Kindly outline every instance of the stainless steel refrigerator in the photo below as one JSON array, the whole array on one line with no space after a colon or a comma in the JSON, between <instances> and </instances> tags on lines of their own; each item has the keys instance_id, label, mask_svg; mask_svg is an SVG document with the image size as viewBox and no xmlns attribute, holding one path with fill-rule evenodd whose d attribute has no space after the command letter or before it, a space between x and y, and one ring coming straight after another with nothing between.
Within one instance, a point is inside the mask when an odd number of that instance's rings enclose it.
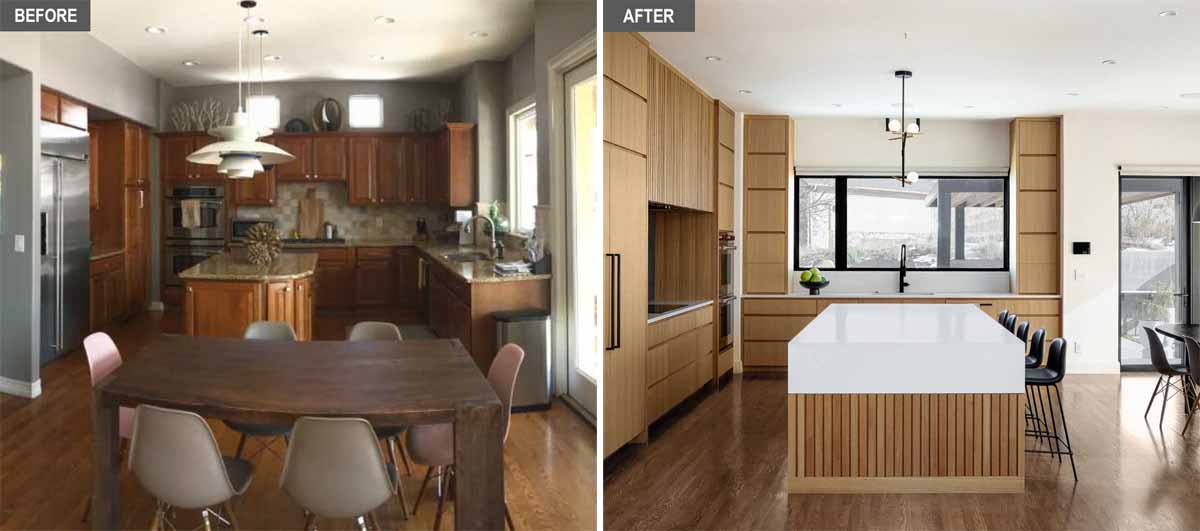
<instances>
[{"instance_id":1,"label":"stainless steel refrigerator","mask_svg":"<svg viewBox=\"0 0 1200 531\"><path fill-rule=\"evenodd\" d=\"M89 325L90 212L89 191L89 141L88 132L48 122L42 122L40 129L42 155L40 165L41 195L40 207L41 233L41 343L40 361L44 364L80 345Z\"/></svg>"}]
</instances>

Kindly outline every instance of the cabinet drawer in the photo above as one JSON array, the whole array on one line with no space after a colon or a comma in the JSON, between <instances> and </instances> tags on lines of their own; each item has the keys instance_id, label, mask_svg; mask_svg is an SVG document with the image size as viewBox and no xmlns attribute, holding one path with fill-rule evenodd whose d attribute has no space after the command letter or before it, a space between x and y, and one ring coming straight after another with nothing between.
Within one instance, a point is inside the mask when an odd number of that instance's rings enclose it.
<instances>
[{"instance_id":1,"label":"cabinet drawer","mask_svg":"<svg viewBox=\"0 0 1200 531\"><path fill-rule=\"evenodd\" d=\"M787 367L787 342L771 342L745 341L743 344L743 364L747 366L770 367Z\"/></svg>"},{"instance_id":2,"label":"cabinet drawer","mask_svg":"<svg viewBox=\"0 0 1200 531\"><path fill-rule=\"evenodd\" d=\"M349 260L350 254L350 249L346 248L318 248L316 251L318 255L318 264L321 264L331 262L345 262Z\"/></svg>"},{"instance_id":3,"label":"cabinet drawer","mask_svg":"<svg viewBox=\"0 0 1200 531\"><path fill-rule=\"evenodd\" d=\"M119 270L123 268L124 258L124 254L119 254L98 260L94 260L90 262L90 275L94 276Z\"/></svg>"},{"instance_id":4,"label":"cabinet drawer","mask_svg":"<svg viewBox=\"0 0 1200 531\"><path fill-rule=\"evenodd\" d=\"M697 340L699 331L694 329L671 340L667 343L668 372L671 373L677 372L695 361L699 354Z\"/></svg>"},{"instance_id":5,"label":"cabinet drawer","mask_svg":"<svg viewBox=\"0 0 1200 531\"><path fill-rule=\"evenodd\" d=\"M649 387L646 393L646 411L647 423L652 423L658 419L669 409L668 400L668 382L665 380Z\"/></svg>"},{"instance_id":6,"label":"cabinet drawer","mask_svg":"<svg viewBox=\"0 0 1200 531\"><path fill-rule=\"evenodd\" d=\"M810 299L743 299L743 313L747 315L816 315L818 302Z\"/></svg>"},{"instance_id":7,"label":"cabinet drawer","mask_svg":"<svg viewBox=\"0 0 1200 531\"><path fill-rule=\"evenodd\" d=\"M716 376L720 377L733 368L733 359L734 349L730 348L718 354L717 361L717 372Z\"/></svg>"},{"instance_id":8,"label":"cabinet drawer","mask_svg":"<svg viewBox=\"0 0 1200 531\"><path fill-rule=\"evenodd\" d=\"M696 351L698 355L702 355L710 353L713 351L714 341L712 324L706 324L696 330Z\"/></svg>"},{"instance_id":9,"label":"cabinet drawer","mask_svg":"<svg viewBox=\"0 0 1200 531\"><path fill-rule=\"evenodd\" d=\"M714 353L708 352L700 357L694 367L694 379L692 392L696 392L714 378Z\"/></svg>"},{"instance_id":10,"label":"cabinet drawer","mask_svg":"<svg viewBox=\"0 0 1200 531\"><path fill-rule=\"evenodd\" d=\"M743 320L743 339L750 341L789 341L805 327L814 318L810 316L746 316Z\"/></svg>"},{"instance_id":11,"label":"cabinet drawer","mask_svg":"<svg viewBox=\"0 0 1200 531\"><path fill-rule=\"evenodd\" d=\"M997 301L1002 303L1002 309L1007 308L1011 313L1015 313L1019 316L1024 315L1060 315L1060 300L1056 299L1008 299L1010 300Z\"/></svg>"},{"instance_id":12,"label":"cabinet drawer","mask_svg":"<svg viewBox=\"0 0 1200 531\"><path fill-rule=\"evenodd\" d=\"M669 372L669 357L670 343L668 342L649 349L647 350L646 359L646 385L651 386L665 378Z\"/></svg>"},{"instance_id":13,"label":"cabinet drawer","mask_svg":"<svg viewBox=\"0 0 1200 531\"><path fill-rule=\"evenodd\" d=\"M693 392L695 361L693 363L670 375L666 381L668 392L668 409L678 404L688 397Z\"/></svg>"},{"instance_id":14,"label":"cabinet drawer","mask_svg":"<svg viewBox=\"0 0 1200 531\"><path fill-rule=\"evenodd\" d=\"M359 260L391 260L393 256L392 248L386 247L360 247L355 249L356 259Z\"/></svg>"},{"instance_id":15,"label":"cabinet drawer","mask_svg":"<svg viewBox=\"0 0 1200 531\"><path fill-rule=\"evenodd\" d=\"M713 309L710 305L698 309L649 324L647 331L647 346L652 347L668 341L684 333L703 325L711 323L713 319Z\"/></svg>"}]
</instances>

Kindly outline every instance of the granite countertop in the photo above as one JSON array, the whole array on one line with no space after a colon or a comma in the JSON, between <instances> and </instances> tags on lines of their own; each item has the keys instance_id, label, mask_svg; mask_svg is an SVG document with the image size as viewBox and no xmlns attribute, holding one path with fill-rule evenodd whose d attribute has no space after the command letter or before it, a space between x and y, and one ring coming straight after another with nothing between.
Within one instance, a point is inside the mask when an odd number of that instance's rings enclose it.
<instances>
[{"instance_id":1,"label":"granite countertop","mask_svg":"<svg viewBox=\"0 0 1200 531\"><path fill-rule=\"evenodd\" d=\"M318 259L317 253L281 253L270 265L255 265L248 262L243 252L233 251L215 255L178 274L182 280L212 280L265 281L288 280L310 276L314 273Z\"/></svg>"},{"instance_id":2,"label":"granite countertop","mask_svg":"<svg viewBox=\"0 0 1200 531\"><path fill-rule=\"evenodd\" d=\"M412 244L422 251L426 256L468 283L491 283L551 279L551 274L533 274L501 275L497 274L494 269L495 260L481 260L470 262L454 262L444 257L450 254L478 252L486 254L487 248L432 242L419 242ZM513 261L520 250L506 249L506 261Z\"/></svg>"}]
</instances>

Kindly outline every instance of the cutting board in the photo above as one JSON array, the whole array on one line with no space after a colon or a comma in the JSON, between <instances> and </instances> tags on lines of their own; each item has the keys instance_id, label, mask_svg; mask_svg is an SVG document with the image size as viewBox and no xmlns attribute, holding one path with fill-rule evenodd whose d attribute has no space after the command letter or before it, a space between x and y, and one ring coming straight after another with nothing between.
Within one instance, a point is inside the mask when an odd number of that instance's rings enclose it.
<instances>
[{"instance_id":1,"label":"cutting board","mask_svg":"<svg viewBox=\"0 0 1200 531\"><path fill-rule=\"evenodd\" d=\"M298 231L300 238L320 238L321 234L323 222L323 200L316 198L316 188L308 188L305 196L300 201L299 212Z\"/></svg>"}]
</instances>

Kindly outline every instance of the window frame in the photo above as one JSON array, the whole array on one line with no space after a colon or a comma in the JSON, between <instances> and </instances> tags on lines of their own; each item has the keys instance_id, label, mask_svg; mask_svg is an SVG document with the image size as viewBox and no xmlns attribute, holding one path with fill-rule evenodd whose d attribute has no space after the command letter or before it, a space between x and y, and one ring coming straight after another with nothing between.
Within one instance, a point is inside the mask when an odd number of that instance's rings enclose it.
<instances>
[{"instance_id":1,"label":"window frame","mask_svg":"<svg viewBox=\"0 0 1200 531\"><path fill-rule=\"evenodd\" d=\"M536 124L537 111L536 102L533 97L527 97L507 109L506 116L507 135L506 144L508 170L507 189L508 193L507 212L510 222L510 233L519 236L528 236L533 232L521 228L520 199L519 173L518 169L520 165L517 152L517 122L528 113L532 113ZM532 224L536 224L536 220L527 220ZM535 173L532 177L536 180L538 175ZM538 204L534 197L534 206Z\"/></svg>"},{"instance_id":2,"label":"window frame","mask_svg":"<svg viewBox=\"0 0 1200 531\"><path fill-rule=\"evenodd\" d=\"M800 220L797 214L800 205L799 190L799 179L833 179L835 184L834 207L834 268L821 268L826 271L876 272L898 272L900 267L848 267L848 227L847 182L851 179L895 179L891 177L866 175L804 175L794 174L792 185L792 231L791 229L792 271L806 271L809 267L802 267L799 261L799 240ZM910 272L1009 272L1011 267L1011 204L1013 199L1010 187L1010 176L1006 174L1002 176L965 176L945 175L922 177L922 180L939 180L943 179L964 180L1002 180L1004 192L1003 232L1004 238L1002 267L984 268L948 267L922 268L910 267L905 269Z\"/></svg>"},{"instance_id":3,"label":"window frame","mask_svg":"<svg viewBox=\"0 0 1200 531\"><path fill-rule=\"evenodd\" d=\"M253 118L254 114L249 103L253 100L273 100L275 109L274 124L255 124L256 126L264 128L277 129L282 125L282 108L281 101L278 95L270 94L258 94L247 96L246 103L246 110L248 115Z\"/></svg>"},{"instance_id":4,"label":"window frame","mask_svg":"<svg viewBox=\"0 0 1200 531\"><path fill-rule=\"evenodd\" d=\"M385 117L384 98L382 94L374 93L366 93L362 94L352 94L347 97L347 105L346 109L347 123L348 127L354 129L378 129L384 127ZM379 110L378 115L378 122L374 125L355 125L353 118L353 103L355 99L372 99L378 101Z\"/></svg>"}]
</instances>

